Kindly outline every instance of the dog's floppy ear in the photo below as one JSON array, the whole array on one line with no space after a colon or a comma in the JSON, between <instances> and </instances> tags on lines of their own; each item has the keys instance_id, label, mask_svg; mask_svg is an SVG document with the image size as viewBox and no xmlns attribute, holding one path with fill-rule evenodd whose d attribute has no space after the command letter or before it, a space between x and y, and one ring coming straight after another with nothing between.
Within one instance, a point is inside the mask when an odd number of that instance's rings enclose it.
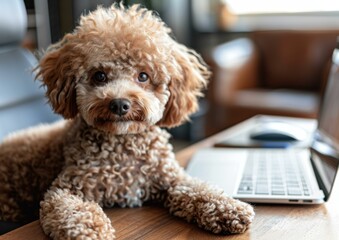
<instances>
[{"instance_id":1,"label":"dog's floppy ear","mask_svg":"<svg viewBox=\"0 0 339 240\"><path fill-rule=\"evenodd\" d=\"M72 118L76 116L78 112L76 102L75 81L74 66L72 66L74 61L73 47L69 43L70 38L72 38L72 34L67 34L61 41L49 47L39 63L37 78L42 80L43 85L47 87L46 96L47 96L52 107L56 113L60 114L66 118Z\"/></svg>"},{"instance_id":2,"label":"dog's floppy ear","mask_svg":"<svg viewBox=\"0 0 339 240\"><path fill-rule=\"evenodd\" d=\"M198 110L198 97L203 95L202 90L206 87L211 74L206 64L198 53L191 49L189 49L183 45L176 43L176 46L173 50L175 60L181 69L178 73L173 76L170 83L169 82L170 97L166 105L163 117L158 123L158 125L166 127L174 127L179 125L190 118L188 116Z\"/></svg>"}]
</instances>

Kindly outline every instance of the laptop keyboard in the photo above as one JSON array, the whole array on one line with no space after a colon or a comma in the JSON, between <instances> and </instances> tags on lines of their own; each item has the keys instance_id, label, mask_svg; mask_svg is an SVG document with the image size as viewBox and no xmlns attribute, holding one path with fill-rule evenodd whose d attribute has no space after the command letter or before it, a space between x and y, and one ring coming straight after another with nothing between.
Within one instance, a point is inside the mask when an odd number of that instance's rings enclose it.
<instances>
[{"instance_id":1,"label":"laptop keyboard","mask_svg":"<svg viewBox=\"0 0 339 240\"><path fill-rule=\"evenodd\" d=\"M239 194L272 195L280 196L284 195L293 196L310 196L310 188L301 168L297 153L293 151L288 151L284 150L264 151L257 151L253 150L249 151L249 155L246 164L237 193Z\"/></svg>"}]
</instances>

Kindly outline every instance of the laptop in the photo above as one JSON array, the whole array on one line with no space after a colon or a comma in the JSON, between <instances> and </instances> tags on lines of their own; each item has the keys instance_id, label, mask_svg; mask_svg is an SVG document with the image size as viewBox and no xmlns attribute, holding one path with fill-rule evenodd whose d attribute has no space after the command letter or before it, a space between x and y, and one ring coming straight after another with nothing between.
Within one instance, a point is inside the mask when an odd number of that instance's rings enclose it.
<instances>
[{"instance_id":1,"label":"laptop","mask_svg":"<svg viewBox=\"0 0 339 240\"><path fill-rule=\"evenodd\" d=\"M226 194L233 197L247 202L258 203L308 204L318 204L326 202L329 198L333 187L338 170L339 160L339 66L339 49L336 49L333 54L333 63L325 92L320 109L317 128L312 136L312 142L311 147L307 148L230 148L208 148L200 150L193 156L186 170L191 176L196 177L222 188Z\"/></svg>"}]
</instances>

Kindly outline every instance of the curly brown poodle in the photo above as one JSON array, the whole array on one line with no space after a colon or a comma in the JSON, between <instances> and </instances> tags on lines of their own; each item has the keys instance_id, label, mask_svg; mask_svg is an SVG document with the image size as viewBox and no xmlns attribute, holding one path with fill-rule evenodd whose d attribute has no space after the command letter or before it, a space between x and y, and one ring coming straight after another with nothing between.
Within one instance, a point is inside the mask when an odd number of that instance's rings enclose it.
<instances>
[{"instance_id":1,"label":"curly brown poodle","mask_svg":"<svg viewBox=\"0 0 339 240\"><path fill-rule=\"evenodd\" d=\"M169 134L159 127L174 127L186 121L198 108L197 98L202 95L201 91L206 87L210 72L201 57L194 51L176 42L171 36L171 30L152 12L137 5L128 8L115 5L106 9L101 7L86 16L82 16L78 27L59 42L49 47L40 62L37 76L46 88L46 94L54 111L66 119L51 125L39 126L8 136L0 146L0 218L4 220L22 220L39 213L40 201L40 222L45 233L54 239L115 239L115 230L102 208L117 207L137 207L148 201L159 201L173 214L214 233L242 233L248 228L254 217L253 207L224 195L221 190L187 175L177 162L169 142Z\"/></svg>"}]
</instances>

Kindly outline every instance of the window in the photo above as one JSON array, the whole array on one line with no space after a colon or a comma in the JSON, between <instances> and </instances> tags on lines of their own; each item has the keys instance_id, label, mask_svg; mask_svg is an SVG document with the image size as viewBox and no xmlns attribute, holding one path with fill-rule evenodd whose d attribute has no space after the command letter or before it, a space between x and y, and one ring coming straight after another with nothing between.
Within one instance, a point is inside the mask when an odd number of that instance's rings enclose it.
<instances>
[{"instance_id":1,"label":"window","mask_svg":"<svg viewBox=\"0 0 339 240\"><path fill-rule=\"evenodd\" d=\"M339 29L339 0L192 0L193 22L197 30L204 31L213 31L217 30L238 31L267 30L285 29L292 30L311 30L334 29Z\"/></svg>"},{"instance_id":2,"label":"window","mask_svg":"<svg viewBox=\"0 0 339 240\"><path fill-rule=\"evenodd\" d=\"M249 14L272 13L285 13L318 12L328 12L339 11L339 0L254 0L250 1L246 0L225 0L221 2L227 3L233 13L237 15L244 14Z\"/></svg>"}]
</instances>

